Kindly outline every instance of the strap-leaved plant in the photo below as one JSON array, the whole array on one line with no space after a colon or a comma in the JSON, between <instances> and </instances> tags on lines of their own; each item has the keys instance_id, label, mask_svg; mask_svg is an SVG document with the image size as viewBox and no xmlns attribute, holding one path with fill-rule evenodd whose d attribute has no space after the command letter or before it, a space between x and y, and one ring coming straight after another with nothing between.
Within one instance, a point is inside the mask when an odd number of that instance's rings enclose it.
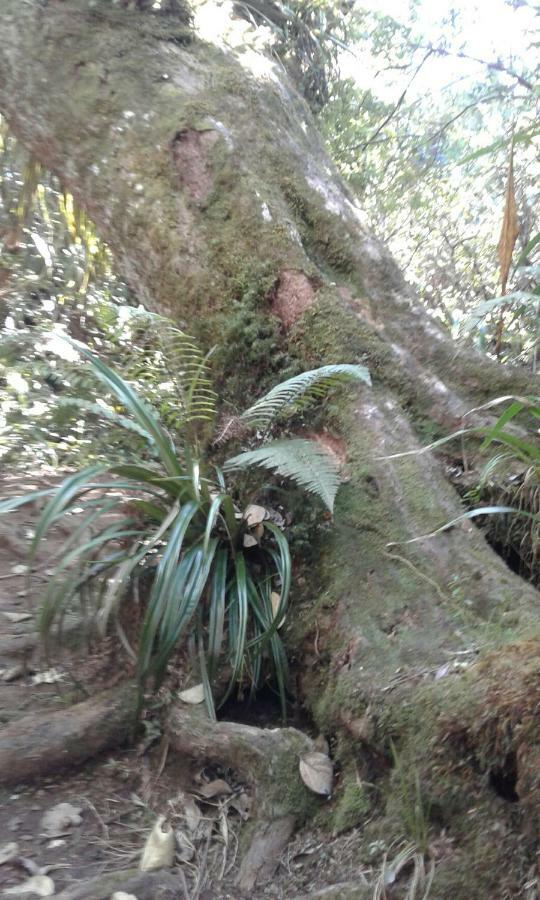
<instances>
[{"instance_id":1,"label":"strap-leaved plant","mask_svg":"<svg viewBox=\"0 0 540 900\"><path fill-rule=\"evenodd\" d=\"M112 461L89 466L66 477L60 485L0 504L3 514L39 497L48 498L37 524L31 547L31 557L51 527L63 518L70 522L70 535L64 544L40 610L40 626L45 635L81 597L104 634L113 620L126 649L135 660L141 685L161 682L171 655L181 639L190 635L198 652L198 663L207 705L213 715L216 701L223 702L236 684L248 682L255 691L264 674L264 660L271 660L284 714L287 678L287 659L278 631L286 613L291 583L291 558L284 528L261 506L242 508L234 503L227 482L238 471L262 466L319 497L331 513L340 481L336 461L317 444L303 437L266 441L227 460L221 469L211 465L201 432L208 434L215 415L217 398L211 386L208 361L191 338L165 322L175 361L173 375L178 397L175 438L140 392L86 347L78 343L73 345L113 398L119 413L108 408L104 423L114 419L114 426L137 430L149 449L131 462ZM370 384L368 369L359 365L336 365L305 372L278 385L239 417L246 431L267 430L283 412L298 409L321 398L331 387L350 380ZM132 596L132 586L146 572L151 584L145 606L144 619L133 650L117 616L122 599Z\"/></svg>"}]
</instances>

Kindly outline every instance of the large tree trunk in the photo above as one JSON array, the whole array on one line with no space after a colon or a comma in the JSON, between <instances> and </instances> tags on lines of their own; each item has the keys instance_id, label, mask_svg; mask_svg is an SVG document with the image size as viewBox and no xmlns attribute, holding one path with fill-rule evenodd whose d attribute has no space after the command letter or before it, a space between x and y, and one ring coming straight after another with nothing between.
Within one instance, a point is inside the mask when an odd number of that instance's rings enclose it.
<instances>
[{"instance_id":1,"label":"large tree trunk","mask_svg":"<svg viewBox=\"0 0 540 900\"><path fill-rule=\"evenodd\" d=\"M385 247L366 232L361 216L328 159L306 105L271 63L247 50L239 58L186 36L183 26L144 15L109 10L107 3L1 1L0 107L24 144L69 187L113 250L120 271L147 306L173 316L205 343L220 343L218 380L225 399L240 406L273 382L291 364L309 368L326 363L363 361L371 370L374 386L336 404L317 436L345 459L350 479L338 498L334 525L325 540L318 569L292 614L291 652L297 656L299 693L322 731L337 738L336 751L342 766L341 787L333 808L336 825L361 822L371 807L380 813L370 824L369 840L401 834L399 803L404 778L414 784L417 772L425 810L430 809L434 827L446 828L457 849L438 863L433 897L502 897L532 850L518 830L538 804L539 725L538 594L506 568L473 525L467 524L413 545L388 546L427 532L460 513L459 500L440 463L428 454L389 460L380 457L417 446L419 434L452 429L468 408L499 394L528 390L527 376L456 347L416 303ZM497 834L489 832L495 815L503 822ZM400 764L393 767L392 741ZM358 784L377 781L376 789Z\"/></svg>"}]
</instances>

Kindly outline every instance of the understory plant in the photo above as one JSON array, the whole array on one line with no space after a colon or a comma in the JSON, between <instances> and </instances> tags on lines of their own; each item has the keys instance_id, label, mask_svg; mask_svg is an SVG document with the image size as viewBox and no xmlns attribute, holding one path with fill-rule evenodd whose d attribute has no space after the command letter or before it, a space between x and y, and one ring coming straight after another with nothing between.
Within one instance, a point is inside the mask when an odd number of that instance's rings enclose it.
<instances>
[{"instance_id":1,"label":"understory plant","mask_svg":"<svg viewBox=\"0 0 540 900\"><path fill-rule=\"evenodd\" d=\"M267 440L268 431L282 416L320 399L333 385L352 380L370 384L369 372L361 365L332 365L309 371L282 382L220 430L222 438L228 432L249 446L218 466L209 461L217 399L211 385L208 362L192 339L168 323L167 327L175 347L175 379L179 393L175 436L164 426L150 403L128 382L83 344L70 342L115 400L106 405L105 427L123 427L143 438L147 450L129 462L112 460L79 469L53 488L39 491L0 504L3 513L41 497L47 498L31 543L31 558L51 527L62 520L72 527L60 553L40 613L40 627L46 636L74 604L80 602L104 635L113 620L123 644L136 663L140 684L160 685L178 641L189 638L196 657L207 706L213 715L216 700L223 704L236 685L257 688L271 665L285 714L287 661L279 630L287 611L291 580L291 560L283 516L278 511L238 499L237 474L262 466L319 497L331 513L340 481L335 460L314 441L303 438ZM149 585L143 620L133 650L124 625L130 608L121 602L134 596L136 585L143 581Z\"/></svg>"},{"instance_id":2,"label":"understory plant","mask_svg":"<svg viewBox=\"0 0 540 900\"><path fill-rule=\"evenodd\" d=\"M413 543L438 534L452 527L463 520L486 516L517 516L525 523L520 529L520 543L527 546L520 548L520 555L527 558L527 567L532 574L536 568L540 549L540 443L538 439L540 420L540 398L534 396L526 397L510 395L496 398L468 412L469 415L490 411L502 406L503 410L493 424L464 427L420 449L394 454L389 459L432 451L452 441L474 437L482 439L477 451L485 461L480 469L476 483L464 496L471 508L457 517L445 523L429 534L413 538L402 543ZM502 494L509 498L509 505L487 505L484 500L494 494L499 500ZM503 519L508 542L510 530Z\"/></svg>"}]
</instances>

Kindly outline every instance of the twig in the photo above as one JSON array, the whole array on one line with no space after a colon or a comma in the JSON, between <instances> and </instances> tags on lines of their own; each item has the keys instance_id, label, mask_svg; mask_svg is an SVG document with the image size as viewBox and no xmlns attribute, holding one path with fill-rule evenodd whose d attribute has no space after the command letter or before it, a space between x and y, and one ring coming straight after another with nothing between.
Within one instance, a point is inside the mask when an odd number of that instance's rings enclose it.
<instances>
[{"instance_id":1,"label":"twig","mask_svg":"<svg viewBox=\"0 0 540 900\"><path fill-rule=\"evenodd\" d=\"M103 832L104 839L108 842L110 841L109 830L105 822L98 812L96 808L92 802L86 797L82 797L81 799L88 807L94 815Z\"/></svg>"},{"instance_id":2,"label":"twig","mask_svg":"<svg viewBox=\"0 0 540 900\"><path fill-rule=\"evenodd\" d=\"M164 746L160 762L157 771L156 776L156 780L158 780L163 772L166 762L168 754L170 742L169 738L167 737L164 742Z\"/></svg>"},{"instance_id":3,"label":"twig","mask_svg":"<svg viewBox=\"0 0 540 900\"><path fill-rule=\"evenodd\" d=\"M431 585L434 588L441 599L446 602L448 598L437 583L418 569L410 560L395 553L391 553L387 551L383 551L384 555L389 558L401 562L406 565L412 570L421 578Z\"/></svg>"}]
</instances>

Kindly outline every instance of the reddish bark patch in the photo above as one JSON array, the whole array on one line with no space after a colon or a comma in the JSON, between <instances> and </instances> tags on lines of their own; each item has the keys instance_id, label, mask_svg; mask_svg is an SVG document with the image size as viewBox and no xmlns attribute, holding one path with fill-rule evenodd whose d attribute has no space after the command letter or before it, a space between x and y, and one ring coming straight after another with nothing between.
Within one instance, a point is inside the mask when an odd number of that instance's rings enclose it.
<instances>
[{"instance_id":1,"label":"reddish bark patch","mask_svg":"<svg viewBox=\"0 0 540 900\"><path fill-rule=\"evenodd\" d=\"M300 316L307 309L313 304L315 295L315 288L311 280L302 271L290 269L282 272L272 292L271 300L273 312L279 317L285 328L289 328Z\"/></svg>"},{"instance_id":2,"label":"reddish bark patch","mask_svg":"<svg viewBox=\"0 0 540 900\"><path fill-rule=\"evenodd\" d=\"M316 442L328 453L333 457L340 466L345 464L347 455L345 443L343 439L336 437L326 432L312 433L307 436L311 439Z\"/></svg>"},{"instance_id":3,"label":"reddish bark patch","mask_svg":"<svg viewBox=\"0 0 540 900\"><path fill-rule=\"evenodd\" d=\"M192 199L200 203L206 201L214 182L212 167L209 157L209 151L218 139L218 135L212 130L199 131L192 129L184 129L176 134L172 142L172 156L182 187Z\"/></svg>"},{"instance_id":4,"label":"reddish bark patch","mask_svg":"<svg viewBox=\"0 0 540 900\"><path fill-rule=\"evenodd\" d=\"M359 318L367 324L382 331L382 325L374 318L370 302L367 298L355 297L347 286L341 285L338 288L338 293L348 306L352 307Z\"/></svg>"}]
</instances>

